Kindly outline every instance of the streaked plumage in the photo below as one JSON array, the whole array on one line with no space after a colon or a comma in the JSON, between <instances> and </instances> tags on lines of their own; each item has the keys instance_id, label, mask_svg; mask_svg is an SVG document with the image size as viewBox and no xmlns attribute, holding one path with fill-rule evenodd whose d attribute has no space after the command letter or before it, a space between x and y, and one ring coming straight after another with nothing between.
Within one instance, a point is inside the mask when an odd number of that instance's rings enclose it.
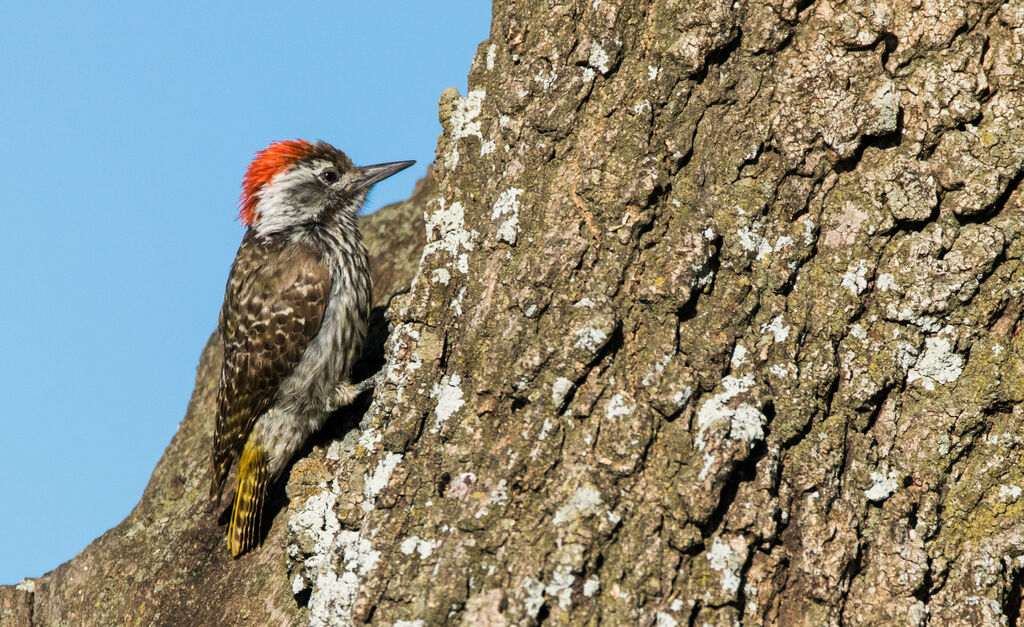
<instances>
[{"instance_id":1,"label":"streaked plumage","mask_svg":"<svg viewBox=\"0 0 1024 627\"><path fill-rule=\"evenodd\" d=\"M404 162L357 168L343 153L326 144L297 141L275 143L255 157L245 176L239 217L249 229L239 249L228 280L219 326L224 348L217 407L211 495L218 503L224 482L234 462L238 460L238 481L228 535L229 550L236 556L255 545L267 485L278 476L309 435L321 427L331 411L352 401L359 390L347 379L365 340L371 297L368 257L357 227L358 213L372 184L412 164Z\"/></svg>"}]
</instances>

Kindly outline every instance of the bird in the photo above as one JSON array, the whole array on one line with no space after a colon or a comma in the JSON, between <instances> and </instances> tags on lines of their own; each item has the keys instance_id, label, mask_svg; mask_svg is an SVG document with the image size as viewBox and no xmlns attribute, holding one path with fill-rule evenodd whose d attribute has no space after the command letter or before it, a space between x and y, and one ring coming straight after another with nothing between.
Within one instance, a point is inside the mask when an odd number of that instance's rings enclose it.
<instances>
[{"instance_id":1,"label":"bird","mask_svg":"<svg viewBox=\"0 0 1024 627\"><path fill-rule=\"evenodd\" d=\"M218 509L226 478L237 460L237 482L227 534L228 549L234 558L253 548L259 539L259 525L268 486L279 477L296 451L323 425L332 411L349 404L374 383L373 377L355 385L349 379L353 365L360 358L372 303L368 253L358 229L358 216L372 185L416 163L410 160L356 167L348 156L328 143L296 139L275 142L256 154L244 174L238 219L247 229L231 267L218 325L223 347L212 452L211 498Z\"/></svg>"}]
</instances>

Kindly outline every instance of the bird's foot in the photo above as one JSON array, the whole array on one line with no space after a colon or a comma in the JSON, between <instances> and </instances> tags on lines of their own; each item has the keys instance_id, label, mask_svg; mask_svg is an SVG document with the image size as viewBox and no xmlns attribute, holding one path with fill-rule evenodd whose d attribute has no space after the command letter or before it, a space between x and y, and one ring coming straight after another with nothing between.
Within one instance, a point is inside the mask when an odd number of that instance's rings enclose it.
<instances>
[{"instance_id":1,"label":"bird's foot","mask_svg":"<svg viewBox=\"0 0 1024 627\"><path fill-rule=\"evenodd\" d=\"M328 410L332 411L351 404L363 393L376 387L383 381L384 369L382 369L368 378L356 384L346 381L337 386Z\"/></svg>"},{"instance_id":2,"label":"bird's foot","mask_svg":"<svg viewBox=\"0 0 1024 627\"><path fill-rule=\"evenodd\" d=\"M361 392L357 386L347 381L337 385L331 398L327 404L327 410L332 412L342 407L349 405L358 397Z\"/></svg>"}]
</instances>

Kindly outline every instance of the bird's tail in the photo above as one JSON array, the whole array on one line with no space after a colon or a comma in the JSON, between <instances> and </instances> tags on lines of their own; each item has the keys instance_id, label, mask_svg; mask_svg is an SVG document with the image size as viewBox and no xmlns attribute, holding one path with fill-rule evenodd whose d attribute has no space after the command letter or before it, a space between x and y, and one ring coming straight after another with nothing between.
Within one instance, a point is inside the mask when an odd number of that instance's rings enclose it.
<instances>
[{"instance_id":1,"label":"bird's tail","mask_svg":"<svg viewBox=\"0 0 1024 627\"><path fill-rule=\"evenodd\" d=\"M236 557L253 547L259 540L259 528L268 480L268 457L264 448L250 439L244 447L238 466L238 480L228 533L228 546L232 556Z\"/></svg>"}]
</instances>

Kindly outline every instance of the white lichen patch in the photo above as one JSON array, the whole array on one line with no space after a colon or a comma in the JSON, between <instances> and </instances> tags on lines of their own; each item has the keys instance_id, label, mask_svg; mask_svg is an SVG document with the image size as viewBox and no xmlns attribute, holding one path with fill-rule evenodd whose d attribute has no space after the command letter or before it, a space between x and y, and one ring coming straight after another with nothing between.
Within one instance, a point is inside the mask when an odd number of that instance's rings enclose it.
<instances>
[{"instance_id":1,"label":"white lichen patch","mask_svg":"<svg viewBox=\"0 0 1024 627\"><path fill-rule=\"evenodd\" d=\"M584 596L588 598L592 597L596 593L600 590L600 580L596 576L592 576L584 581L582 591Z\"/></svg>"},{"instance_id":2,"label":"white lichen patch","mask_svg":"<svg viewBox=\"0 0 1024 627\"><path fill-rule=\"evenodd\" d=\"M534 77L534 79L539 85L543 91L548 91L557 79L557 75L553 70L547 75L542 68Z\"/></svg>"},{"instance_id":3,"label":"white lichen patch","mask_svg":"<svg viewBox=\"0 0 1024 627\"><path fill-rule=\"evenodd\" d=\"M486 61L485 61L487 70L493 70L495 61L496 53L496 44L491 43L488 47L486 55Z\"/></svg>"},{"instance_id":4,"label":"white lichen patch","mask_svg":"<svg viewBox=\"0 0 1024 627\"><path fill-rule=\"evenodd\" d=\"M713 467L716 460L714 456L704 452L703 456L704 462L701 470L698 476L698 480L703 481L708 477L709 473Z\"/></svg>"},{"instance_id":5,"label":"white lichen patch","mask_svg":"<svg viewBox=\"0 0 1024 627\"><path fill-rule=\"evenodd\" d=\"M731 437L750 443L760 440L764 438L763 426L767 419L762 412L753 406L743 403L736 408L732 417L732 424L730 432Z\"/></svg>"},{"instance_id":6,"label":"white lichen patch","mask_svg":"<svg viewBox=\"0 0 1024 627\"><path fill-rule=\"evenodd\" d=\"M721 572L721 586L723 591L729 594L734 594L738 591L740 583L740 571L743 561L741 557L729 543L716 536L713 540L711 548L707 551L707 558L712 569Z\"/></svg>"},{"instance_id":7,"label":"white lichen patch","mask_svg":"<svg viewBox=\"0 0 1024 627\"><path fill-rule=\"evenodd\" d=\"M1022 494L1022 488L1017 485L1004 485L999 487L999 497L1005 502L1014 502L1020 498Z\"/></svg>"},{"instance_id":8,"label":"white lichen patch","mask_svg":"<svg viewBox=\"0 0 1024 627\"><path fill-rule=\"evenodd\" d=\"M962 372L964 363L962 357L954 352L952 344L942 336L925 338L925 349L916 362L908 371L907 378L908 383L920 380L924 388L931 391L935 389L935 385L949 383L956 381Z\"/></svg>"},{"instance_id":9,"label":"white lichen patch","mask_svg":"<svg viewBox=\"0 0 1024 627\"><path fill-rule=\"evenodd\" d=\"M733 369L738 369L744 362L747 355L747 349L741 344L737 343L734 347L730 362Z\"/></svg>"},{"instance_id":10,"label":"white lichen patch","mask_svg":"<svg viewBox=\"0 0 1024 627\"><path fill-rule=\"evenodd\" d=\"M455 169L459 160L458 141L466 137L475 136L483 141L481 130L481 123L478 119L482 110L482 105L486 94L484 90L471 90L465 98L458 98L453 103L453 108L449 120L452 135L450 159L451 169Z\"/></svg>"},{"instance_id":11,"label":"white lichen patch","mask_svg":"<svg viewBox=\"0 0 1024 627\"><path fill-rule=\"evenodd\" d=\"M555 570L552 576L552 580L545 589L547 595L557 598L559 607L565 609L569 608L571 604L572 588L576 578L572 573L570 568L566 566L559 566Z\"/></svg>"},{"instance_id":12,"label":"white lichen patch","mask_svg":"<svg viewBox=\"0 0 1024 627\"><path fill-rule=\"evenodd\" d=\"M440 251L447 252L455 262L456 268L464 274L468 272L468 258L464 252L474 250L474 241L479 235L476 231L466 230L464 222L464 209L460 202L454 202L446 209L444 199L437 199L438 206L437 210L425 216L427 240L423 253L423 258Z\"/></svg>"},{"instance_id":13,"label":"white lichen patch","mask_svg":"<svg viewBox=\"0 0 1024 627\"><path fill-rule=\"evenodd\" d=\"M655 615L655 623L656 627L677 627L678 623L675 618L663 611L658 611Z\"/></svg>"},{"instance_id":14,"label":"white lichen patch","mask_svg":"<svg viewBox=\"0 0 1024 627\"><path fill-rule=\"evenodd\" d=\"M501 193L493 206L491 220L504 219L496 232L496 238L500 241L505 241L511 245L515 244L519 231L519 212L520 206L518 197L523 193L523 189L512 187Z\"/></svg>"},{"instance_id":15,"label":"white lichen patch","mask_svg":"<svg viewBox=\"0 0 1024 627\"><path fill-rule=\"evenodd\" d=\"M606 406L605 411L606 418L610 419L614 419L618 417L628 415L634 411L635 407L628 405L621 394L617 393L611 398Z\"/></svg>"},{"instance_id":16,"label":"white lichen patch","mask_svg":"<svg viewBox=\"0 0 1024 627\"><path fill-rule=\"evenodd\" d=\"M762 226L756 221L737 230L737 234L740 246L746 250L751 252L755 252L755 259L759 261L770 255L773 251L772 247L765 237L760 234Z\"/></svg>"},{"instance_id":17,"label":"white lichen patch","mask_svg":"<svg viewBox=\"0 0 1024 627\"><path fill-rule=\"evenodd\" d=\"M596 42L592 42L591 49L588 61L589 66L600 71L602 75L607 75L610 70L610 58L606 51Z\"/></svg>"},{"instance_id":18,"label":"white lichen patch","mask_svg":"<svg viewBox=\"0 0 1024 627\"><path fill-rule=\"evenodd\" d=\"M870 103L877 114L864 129L866 135L883 136L896 130L898 125L900 98L900 91L892 81L887 81L878 88Z\"/></svg>"},{"instance_id":19,"label":"white lichen patch","mask_svg":"<svg viewBox=\"0 0 1024 627\"><path fill-rule=\"evenodd\" d=\"M651 111L651 104L649 100L645 99L640 102L634 105L632 109L634 115L640 115Z\"/></svg>"},{"instance_id":20,"label":"white lichen patch","mask_svg":"<svg viewBox=\"0 0 1024 627\"><path fill-rule=\"evenodd\" d=\"M443 268L438 268L432 271L431 278L431 282L439 283L443 285L447 285L450 280L450 274L447 269Z\"/></svg>"},{"instance_id":21,"label":"white lichen patch","mask_svg":"<svg viewBox=\"0 0 1024 627\"><path fill-rule=\"evenodd\" d=\"M815 224L812 219L808 218L803 219L804 233L804 244L809 245L814 243L815 239L815 235L814 231L815 227Z\"/></svg>"},{"instance_id":22,"label":"white lichen patch","mask_svg":"<svg viewBox=\"0 0 1024 627\"><path fill-rule=\"evenodd\" d=\"M791 327L783 323L783 317L781 314L773 318L771 322L761 326L761 332L771 332L773 336L775 343L780 343L787 340L791 331Z\"/></svg>"},{"instance_id":23,"label":"white lichen patch","mask_svg":"<svg viewBox=\"0 0 1024 627\"><path fill-rule=\"evenodd\" d=\"M329 460L339 460L342 458L344 451L344 445L342 440L334 440L328 448L325 458Z\"/></svg>"},{"instance_id":24,"label":"white lichen patch","mask_svg":"<svg viewBox=\"0 0 1024 627\"><path fill-rule=\"evenodd\" d=\"M584 327L575 332L576 340L574 346L595 354L600 347L604 345L608 337L606 333L599 329L591 327Z\"/></svg>"},{"instance_id":25,"label":"white lichen patch","mask_svg":"<svg viewBox=\"0 0 1024 627\"><path fill-rule=\"evenodd\" d=\"M706 445L704 437L706 430L713 424L719 421L726 421L730 427L728 436L733 439L742 440L750 444L764 438L763 426L767 419L760 410L747 403L742 403L735 407L730 407L728 403L740 394L749 390L754 384L753 376L748 375L738 378L729 375L720 382L724 391L704 402L697 414L697 424L698 430L696 441L698 448L703 450Z\"/></svg>"},{"instance_id":26,"label":"white lichen patch","mask_svg":"<svg viewBox=\"0 0 1024 627\"><path fill-rule=\"evenodd\" d=\"M414 373L421 367L423 362L414 352L420 336L419 331L408 323L398 324L388 341L385 376L386 380L396 385L396 402L401 403L404 398L405 388ZM413 355L406 359L399 359L398 356L411 351Z\"/></svg>"},{"instance_id":27,"label":"white lichen patch","mask_svg":"<svg viewBox=\"0 0 1024 627\"><path fill-rule=\"evenodd\" d=\"M527 615L531 618L535 618L544 602L544 591L545 587L542 583L529 577L524 583L523 587L524 597L524 608Z\"/></svg>"},{"instance_id":28,"label":"white lichen patch","mask_svg":"<svg viewBox=\"0 0 1024 627\"><path fill-rule=\"evenodd\" d=\"M744 586L744 593L747 598L746 611L753 615L758 610L757 597L758 590L756 586L746 583Z\"/></svg>"},{"instance_id":29,"label":"white lichen patch","mask_svg":"<svg viewBox=\"0 0 1024 627\"><path fill-rule=\"evenodd\" d=\"M681 387L672 397L673 402L681 409L692 396L692 387L687 385Z\"/></svg>"},{"instance_id":30,"label":"white lichen patch","mask_svg":"<svg viewBox=\"0 0 1024 627\"><path fill-rule=\"evenodd\" d=\"M865 495L868 500L875 502L883 501L899 489L898 474L894 471L889 471L888 475L880 472L872 472L870 475L872 481L872 485L869 489L865 490Z\"/></svg>"},{"instance_id":31,"label":"white lichen patch","mask_svg":"<svg viewBox=\"0 0 1024 627\"><path fill-rule=\"evenodd\" d=\"M600 493L597 489L589 486L584 486L577 489L571 497L556 512L552 520L555 525L561 524L578 519L596 515L600 513L603 503Z\"/></svg>"},{"instance_id":32,"label":"white lichen patch","mask_svg":"<svg viewBox=\"0 0 1024 627\"><path fill-rule=\"evenodd\" d=\"M465 287L460 290L455 299L451 302L451 306L456 316L461 316L463 313L462 304L466 291Z\"/></svg>"},{"instance_id":33,"label":"white lichen patch","mask_svg":"<svg viewBox=\"0 0 1024 627\"><path fill-rule=\"evenodd\" d=\"M763 228L760 222L754 221L748 226L741 227L737 232L740 244L744 249L755 253L755 261L761 261L773 253L793 245L793 239L788 236L779 236L774 246L767 239L758 232ZM714 238L714 231L709 228L705 232L705 238L710 240ZM755 145L751 159L756 155L757 149Z\"/></svg>"},{"instance_id":34,"label":"white lichen patch","mask_svg":"<svg viewBox=\"0 0 1024 627\"><path fill-rule=\"evenodd\" d=\"M400 545L400 551L406 555L411 555L415 553L422 559L427 559L436 547L436 542L422 539L414 535L405 539Z\"/></svg>"},{"instance_id":35,"label":"white lichen patch","mask_svg":"<svg viewBox=\"0 0 1024 627\"><path fill-rule=\"evenodd\" d=\"M553 403L556 407L560 407L567 395L573 387L573 382L564 377L558 377L552 385L551 398Z\"/></svg>"},{"instance_id":36,"label":"white lichen patch","mask_svg":"<svg viewBox=\"0 0 1024 627\"><path fill-rule=\"evenodd\" d=\"M389 452L379 461L371 475L364 475L364 495L369 499L375 499L387 485L393 471L402 458L401 454Z\"/></svg>"},{"instance_id":37,"label":"white lichen patch","mask_svg":"<svg viewBox=\"0 0 1024 627\"><path fill-rule=\"evenodd\" d=\"M300 510L293 512L288 523L291 535L305 538L300 544L313 546L312 552L304 553L299 547L299 543L291 543L288 548L289 558L302 565L302 571L293 580L292 584L311 588L308 606L310 613L310 625L318 626L349 623L352 609L360 582L376 565L381 553L374 549L372 543L356 531L342 530L334 509L340 489L336 479L329 489L320 492L305 500ZM335 564L336 556L340 556L340 573Z\"/></svg>"},{"instance_id":38,"label":"white lichen patch","mask_svg":"<svg viewBox=\"0 0 1024 627\"><path fill-rule=\"evenodd\" d=\"M435 434L447 420L465 404L461 387L461 376L456 374L442 376L440 382L434 384L429 395L438 401L434 411L435 421L433 430Z\"/></svg>"},{"instance_id":39,"label":"white lichen patch","mask_svg":"<svg viewBox=\"0 0 1024 627\"><path fill-rule=\"evenodd\" d=\"M903 371L908 372L912 366L916 363L919 353L918 349L912 344L905 342L898 342L896 352L897 362Z\"/></svg>"},{"instance_id":40,"label":"white lichen patch","mask_svg":"<svg viewBox=\"0 0 1024 627\"><path fill-rule=\"evenodd\" d=\"M660 68L650 65L648 67L648 80L652 80L652 81L657 79L660 73Z\"/></svg>"},{"instance_id":41,"label":"white lichen patch","mask_svg":"<svg viewBox=\"0 0 1024 627\"><path fill-rule=\"evenodd\" d=\"M844 274L842 280L841 285L846 288L855 296L859 296L867 287L867 276L868 266L864 260L859 260L855 263L850 265Z\"/></svg>"},{"instance_id":42,"label":"white lichen patch","mask_svg":"<svg viewBox=\"0 0 1024 627\"><path fill-rule=\"evenodd\" d=\"M540 431L537 436L537 440L542 441L546 439L551 430L554 426L549 417L545 417Z\"/></svg>"}]
</instances>

